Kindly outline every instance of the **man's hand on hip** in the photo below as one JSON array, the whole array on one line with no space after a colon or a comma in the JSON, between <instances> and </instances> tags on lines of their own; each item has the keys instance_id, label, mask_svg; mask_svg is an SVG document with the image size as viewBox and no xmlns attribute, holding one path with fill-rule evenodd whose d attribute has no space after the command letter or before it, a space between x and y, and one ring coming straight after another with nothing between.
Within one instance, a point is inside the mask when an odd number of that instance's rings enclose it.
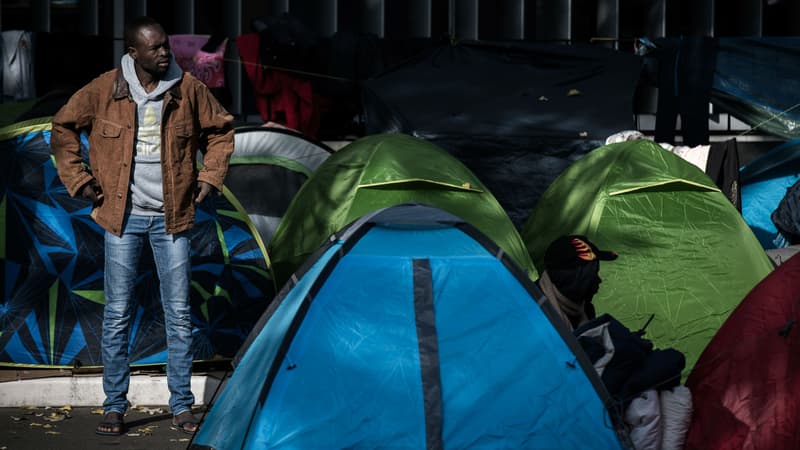
<instances>
[{"instance_id":1,"label":"man's hand on hip","mask_svg":"<svg viewBox=\"0 0 800 450\"><path fill-rule=\"evenodd\" d=\"M103 199L103 194L102 189L99 184L95 179L92 179L84 185L81 191L81 196L90 200L94 204L96 204Z\"/></svg>"},{"instance_id":2,"label":"man's hand on hip","mask_svg":"<svg viewBox=\"0 0 800 450\"><path fill-rule=\"evenodd\" d=\"M202 181L198 181L196 192L195 203L199 203L206 199L207 196L212 193L216 193L217 189L209 183Z\"/></svg>"}]
</instances>

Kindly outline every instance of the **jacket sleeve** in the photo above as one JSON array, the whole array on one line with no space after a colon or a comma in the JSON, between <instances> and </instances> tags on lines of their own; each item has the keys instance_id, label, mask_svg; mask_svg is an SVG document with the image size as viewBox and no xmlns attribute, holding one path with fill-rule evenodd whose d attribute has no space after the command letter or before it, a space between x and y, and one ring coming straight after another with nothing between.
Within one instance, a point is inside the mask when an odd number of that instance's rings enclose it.
<instances>
[{"instance_id":1,"label":"jacket sleeve","mask_svg":"<svg viewBox=\"0 0 800 450\"><path fill-rule=\"evenodd\" d=\"M234 142L233 116L218 102L205 85L198 81L197 85L198 117L202 133L201 147L206 147L203 159L203 166L198 175L198 181L203 181L212 185L222 192L223 183L228 167L228 163L233 152Z\"/></svg>"},{"instance_id":2,"label":"jacket sleeve","mask_svg":"<svg viewBox=\"0 0 800 450\"><path fill-rule=\"evenodd\" d=\"M94 115L94 106L96 102L96 96L91 87L87 86L76 92L62 108L57 112L52 121L51 146L56 163L58 174L62 182L71 196L79 195L79 189L93 178L82 160L80 149L80 135L81 129L91 127Z\"/></svg>"}]
</instances>

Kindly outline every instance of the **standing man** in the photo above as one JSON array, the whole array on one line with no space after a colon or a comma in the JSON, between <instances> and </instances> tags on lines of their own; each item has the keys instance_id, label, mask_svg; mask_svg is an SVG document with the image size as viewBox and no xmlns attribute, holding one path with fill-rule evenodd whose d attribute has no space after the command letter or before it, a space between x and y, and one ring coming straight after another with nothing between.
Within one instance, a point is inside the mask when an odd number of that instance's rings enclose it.
<instances>
[{"instance_id":1,"label":"standing man","mask_svg":"<svg viewBox=\"0 0 800 450\"><path fill-rule=\"evenodd\" d=\"M232 117L218 102L203 83L180 69L171 55L168 38L162 26L151 18L141 16L127 25L124 36L126 48L120 67L101 75L78 91L54 117L51 141L60 178L71 196L81 195L93 201L92 217L105 231L105 302L102 339L104 416L95 433L102 435L119 435L125 432L123 418L129 406L127 398L130 375L128 348L134 289L142 246L151 245L159 280L168 349L167 374L173 425L185 433L196 433L199 423L191 410L195 399L190 388L192 361L192 326L190 316L189 293L191 273L189 231L195 220L195 206L212 193L221 191L233 145ZM79 143L82 130L88 134L91 172L82 164ZM204 147L203 169L197 170L197 150Z\"/></svg>"}]
</instances>

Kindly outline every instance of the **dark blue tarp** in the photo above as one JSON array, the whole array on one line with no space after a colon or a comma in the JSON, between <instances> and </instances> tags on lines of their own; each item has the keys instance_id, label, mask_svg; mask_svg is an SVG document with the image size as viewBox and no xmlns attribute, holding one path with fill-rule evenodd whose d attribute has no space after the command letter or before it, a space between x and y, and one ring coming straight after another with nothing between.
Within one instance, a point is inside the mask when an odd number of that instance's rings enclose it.
<instances>
[{"instance_id":1,"label":"dark blue tarp","mask_svg":"<svg viewBox=\"0 0 800 450\"><path fill-rule=\"evenodd\" d=\"M711 95L712 102L749 125L763 132L789 139L800 137L800 78L797 71L800 66L800 37L775 37L743 38L720 38L716 59L716 67Z\"/></svg>"},{"instance_id":2,"label":"dark blue tarp","mask_svg":"<svg viewBox=\"0 0 800 450\"><path fill-rule=\"evenodd\" d=\"M496 197L519 229L541 195L560 172L581 156L604 143L608 136L634 127L633 96L641 70L641 58L632 54L592 45L565 45L524 42L463 43L443 45L426 50L416 57L363 83L362 96L366 130L368 134L398 132L429 140L450 152L471 169Z\"/></svg>"}]
</instances>

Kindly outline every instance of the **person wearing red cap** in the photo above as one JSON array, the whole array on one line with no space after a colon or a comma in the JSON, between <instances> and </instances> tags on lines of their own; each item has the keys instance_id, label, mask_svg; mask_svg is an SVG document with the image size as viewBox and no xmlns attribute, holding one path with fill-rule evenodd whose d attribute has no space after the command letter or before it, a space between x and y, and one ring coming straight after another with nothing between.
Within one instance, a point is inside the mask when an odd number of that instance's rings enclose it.
<instances>
[{"instance_id":1,"label":"person wearing red cap","mask_svg":"<svg viewBox=\"0 0 800 450\"><path fill-rule=\"evenodd\" d=\"M599 275L599 261L604 260L609 261L617 259L617 254L612 251L601 250L584 235L565 235L557 238L550 244L546 250L544 258L544 269L541 274L538 284L543 293L549 298L568 326L573 330L596 316L592 300L597 292L602 281Z\"/></svg>"},{"instance_id":2,"label":"person wearing red cap","mask_svg":"<svg viewBox=\"0 0 800 450\"><path fill-rule=\"evenodd\" d=\"M672 392L680 383L681 373L685 366L685 356L673 348L656 349L653 343L643 337L644 329L632 331L608 313L597 316L592 301L602 281L599 275L600 261L611 261L618 258L615 252L601 250L584 235L568 235L558 237L546 249L544 257L544 268L538 282L540 288L561 316L601 378L608 392L622 409L626 422L631 428L631 437L635 448L655 448L652 443L660 444L660 434L653 440L655 436L651 422L661 423L648 418L641 402L631 406L640 397L650 399L649 407L656 403L662 423L687 423L688 417L684 411L691 411L691 399L684 387L680 398L670 402L679 402L680 411L659 409L660 394L655 397L644 395L668 390ZM679 443L685 434L683 429L670 439Z\"/></svg>"}]
</instances>

